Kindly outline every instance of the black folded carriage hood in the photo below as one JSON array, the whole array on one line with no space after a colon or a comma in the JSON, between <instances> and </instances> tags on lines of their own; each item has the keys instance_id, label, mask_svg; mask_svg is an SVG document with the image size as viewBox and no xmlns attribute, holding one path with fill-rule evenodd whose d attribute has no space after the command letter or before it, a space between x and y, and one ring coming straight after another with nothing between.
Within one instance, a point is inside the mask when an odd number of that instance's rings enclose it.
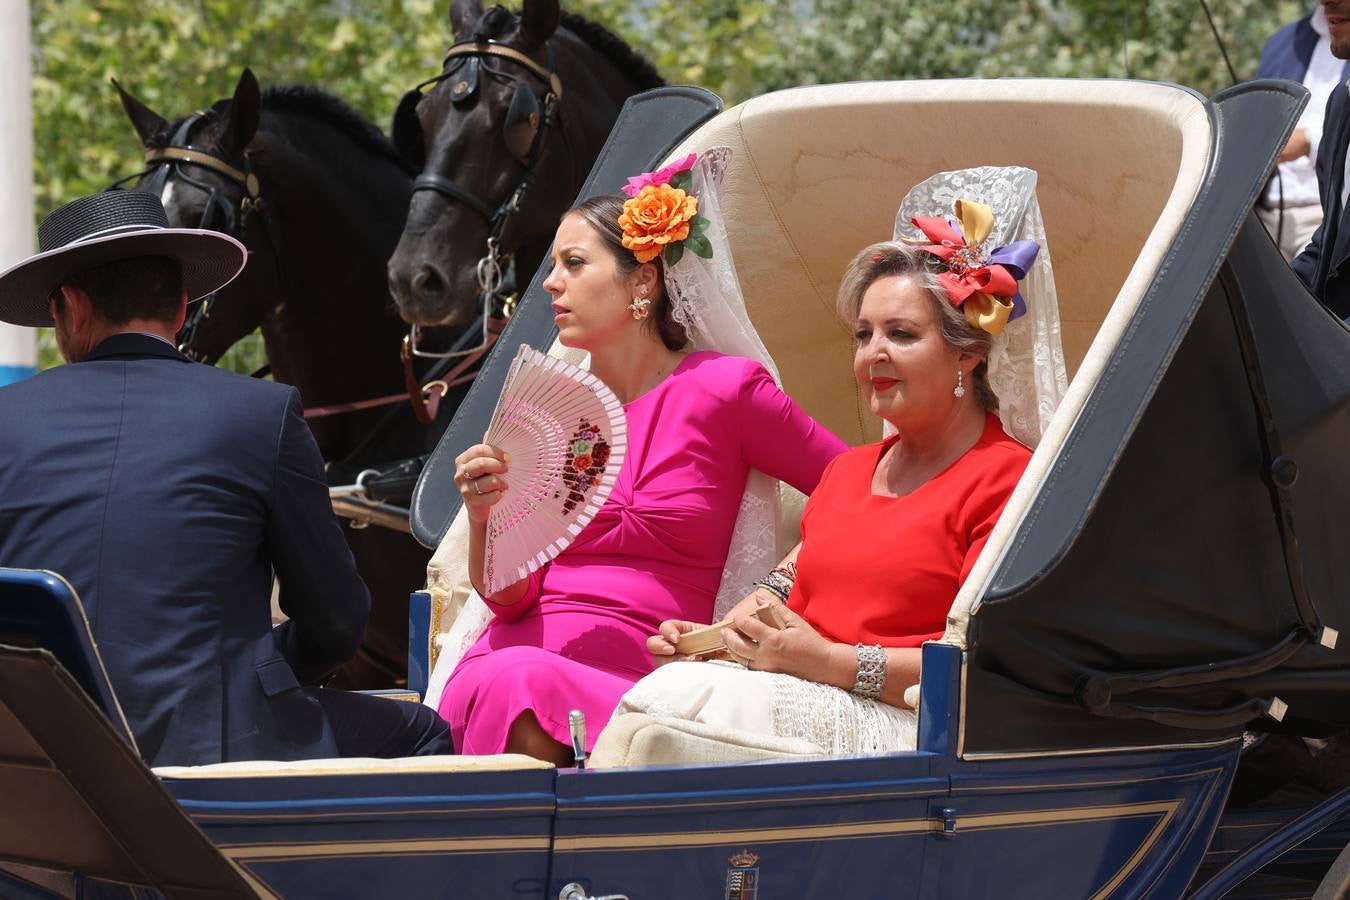
<instances>
[{"instance_id":1,"label":"black folded carriage hood","mask_svg":"<svg viewBox=\"0 0 1350 900\"><path fill-rule=\"evenodd\" d=\"M1204 183L1182 227L975 606L969 625L962 749L967 754L1096 749L1224 739L1251 727L1326 734L1350 726L1350 634L1335 647L1336 628L1350 627L1350 467L1350 331L1311 296L1285 263L1251 210L1307 94L1291 83L1267 81L1242 85L1215 96L1209 108L1215 137Z\"/></svg>"}]
</instances>

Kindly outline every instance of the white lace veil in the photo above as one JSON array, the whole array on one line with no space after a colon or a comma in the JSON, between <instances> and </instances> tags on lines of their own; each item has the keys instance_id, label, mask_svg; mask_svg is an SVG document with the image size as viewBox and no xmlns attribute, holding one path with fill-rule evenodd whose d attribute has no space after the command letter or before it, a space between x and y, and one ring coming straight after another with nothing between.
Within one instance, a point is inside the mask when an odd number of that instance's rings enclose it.
<instances>
[{"instance_id":1,"label":"white lace veil","mask_svg":"<svg viewBox=\"0 0 1350 900\"><path fill-rule=\"evenodd\" d=\"M706 234L715 251L709 261L687 251L676 265L666 268L665 283L671 300L673 317L686 328L692 350L712 350L761 362L781 388L781 375L749 318L737 275L721 208L721 183L732 154L728 147L716 147L702 154L692 171L692 191L699 199L699 213L710 221ZM713 621L717 621L750 592L751 583L777 562L786 548L775 547L779 505L776 479L752 469L747 481L716 600Z\"/></svg>"},{"instance_id":2,"label":"white lace veil","mask_svg":"<svg viewBox=\"0 0 1350 900\"><path fill-rule=\"evenodd\" d=\"M927 243L925 236L910 222L913 217L936 216L951 217L955 200L965 198L990 205L993 210L993 229L983 245L989 251L1018 240L1035 240L1041 248L1028 274L1019 284L1028 312L1010 323L993 340L988 361L988 380L999 401L999 416L1008 434L1034 449L1066 390L1068 383L1050 253L1035 189L1038 174L1029 168L987 166L937 173L911 189L902 201L895 220L894 239Z\"/></svg>"},{"instance_id":3,"label":"white lace veil","mask_svg":"<svg viewBox=\"0 0 1350 900\"><path fill-rule=\"evenodd\" d=\"M781 388L778 370L750 320L736 272L720 204L721 183L730 160L731 149L718 146L701 155L692 170L691 193L698 197L699 213L710 221L705 235L714 249L711 260L686 251L678 263L665 269L665 285L672 304L672 317L685 327L691 351L712 350L761 362ZM775 546L779 505L777 481L764 473L750 470L714 606L713 621L717 621L750 592L752 582L776 563L786 549ZM476 593L471 592L449 630L439 639L440 650L424 702L436 707L450 673L491 622L492 612ZM588 364L588 356L568 357L577 365Z\"/></svg>"}]
</instances>

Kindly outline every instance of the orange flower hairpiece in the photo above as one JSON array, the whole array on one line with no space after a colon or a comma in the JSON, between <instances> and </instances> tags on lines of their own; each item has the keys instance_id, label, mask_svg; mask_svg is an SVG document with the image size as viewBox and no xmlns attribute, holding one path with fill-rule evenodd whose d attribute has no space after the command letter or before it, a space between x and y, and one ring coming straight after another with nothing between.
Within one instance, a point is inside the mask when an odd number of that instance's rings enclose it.
<instances>
[{"instance_id":1,"label":"orange flower hairpiece","mask_svg":"<svg viewBox=\"0 0 1350 900\"><path fill-rule=\"evenodd\" d=\"M628 179L631 187L641 186L635 193L624 187L630 194L617 221L622 231L622 245L633 252L639 263L647 263L662 255L667 266L674 266L682 257L685 249L705 259L713 257L712 245L705 236L709 221L698 213L698 198L688 192L693 181L690 170L697 158L692 154L681 163L679 170L671 173L669 168ZM669 180L657 181L665 175Z\"/></svg>"}]
</instances>

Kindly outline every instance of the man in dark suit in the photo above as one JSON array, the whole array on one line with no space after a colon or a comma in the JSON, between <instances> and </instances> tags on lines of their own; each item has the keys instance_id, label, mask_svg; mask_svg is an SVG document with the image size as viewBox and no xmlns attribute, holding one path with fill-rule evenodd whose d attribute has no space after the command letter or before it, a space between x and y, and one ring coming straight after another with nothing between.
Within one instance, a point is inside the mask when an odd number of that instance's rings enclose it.
<instances>
[{"instance_id":1,"label":"man in dark suit","mask_svg":"<svg viewBox=\"0 0 1350 900\"><path fill-rule=\"evenodd\" d=\"M1276 241L1283 255L1291 260L1305 247L1322 218L1315 162L1321 139L1328 98L1333 90L1350 76L1350 65L1332 53L1328 23L1324 12L1319 8L1308 15L1279 29L1265 44L1256 78L1280 78L1302 83L1310 92L1309 100L1279 158L1277 171L1257 205L1257 213Z\"/></svg>"},{"instance_id":2,"label":"man in dark suit","mask_svg":"<svg viewBox=\"0 0 1350 900\"><path fill-rule=\"evenodd\" d=\"M418 705L314 687L356 651L368 616L369 598L331 509L320 456L294 389L189 362L172 345L189 300L218 290L244 267L243 245L217 232L169 228L161 202L152 194L116 190L82 199L53 212L38 230L42 252L0 275L0 320L27 326L55 325L58 347L69 363L0 390L0 566L53 569L67 578L82 598L101 656L144 758L155 765L337 756L399 756L447 751L449 730L433 711ZM269 606L274 574L288 621L273 629Z\"/></svg>"},{"instance_id":3,"label":"man in dark suit","mask_svg":"<svg viewBox=\"0 0 1350 900\"><path fill-rule=\"evenodd\" d=\"M1350 145L1350 97L1345 83L1341 83L1332 92L1327 106L1321 143L1317 153L1316 170L1324 221L1314 233L1308 245L1291 263L1294 270L1317 298L1343 320L1350 316L1350 281L1345 270L1350 256L1350 222L1345 221L1347 194L1346 164L1347 150ZM1332 53L1339 59L1350 59L1350 0L1319 0L1327 20Z\"/></svg>"}]
</instances>

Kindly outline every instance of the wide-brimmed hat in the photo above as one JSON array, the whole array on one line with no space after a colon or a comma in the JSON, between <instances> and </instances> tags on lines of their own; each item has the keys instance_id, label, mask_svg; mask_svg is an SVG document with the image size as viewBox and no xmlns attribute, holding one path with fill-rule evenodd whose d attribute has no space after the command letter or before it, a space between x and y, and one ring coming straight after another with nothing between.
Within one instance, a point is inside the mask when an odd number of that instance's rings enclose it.
<instances>
[{"instance_id":1,"label":"wide-brimmed hat","mask_svg":"<svg viewBox=\"0 0 1350 900\"><path fill-rule=\"evenodd\" d=\"M85 270L115 261L137 257L168 257L181 265L183 286L190 300L197 300L222 288L242 271L248 255L242 243L227 235L210 230L171 228L161 201L155 194L129 190L111 190L85 197L57 208L44 219L38 230L39 252L0 273L0 321L28 327L52 327L48 299L52 291L65 280Z\"/></svg>"}]
</instances>

